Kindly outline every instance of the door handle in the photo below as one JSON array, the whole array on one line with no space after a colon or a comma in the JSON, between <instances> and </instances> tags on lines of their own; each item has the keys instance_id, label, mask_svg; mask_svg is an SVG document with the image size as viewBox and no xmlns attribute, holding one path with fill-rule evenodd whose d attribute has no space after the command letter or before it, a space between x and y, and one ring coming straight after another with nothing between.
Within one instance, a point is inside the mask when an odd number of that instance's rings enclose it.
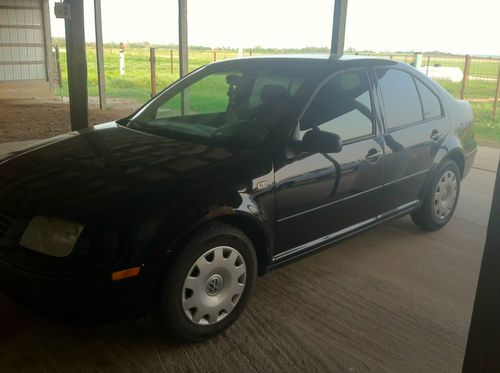
<instances>
[{"instance_id":1,"label":"door handle","mask_svg":"<svg viewBox=\"0 0 500 373\"><path fill-rule=\"evenodd\" d=\"M374 163L383 155L382 151L377 151L377 150L373 148L369 150L369 151L365 158L368 161L372 163Z\"/></svg>"},{"instance_id":2,"label":"door handle","mask_svg":"<svg viewBox=\"0 0 500 373\"><path fill-rule=\"evenodd\" d=\"M442 137L442 133L434 129L431 134L430 138L435 142L438 142Z\"/></svg>"}]
</instances>

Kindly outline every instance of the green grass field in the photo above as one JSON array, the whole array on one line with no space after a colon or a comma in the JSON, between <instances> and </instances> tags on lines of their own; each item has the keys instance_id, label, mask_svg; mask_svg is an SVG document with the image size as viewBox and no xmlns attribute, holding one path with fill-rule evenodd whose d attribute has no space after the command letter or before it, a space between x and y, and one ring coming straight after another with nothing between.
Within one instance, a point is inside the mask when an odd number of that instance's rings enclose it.
<instances>
[{"instance_id":1,"label":"green grass field","mask_svg":"<svg viewBox=\"0 0 500 373\"><path fill-rule=\"evenodd\" d=\"M470 74L471 78L467 83L465 98L470 100L476 117L476 131L479 142L500 147L500 106L498 110L497 120L493 119L492 110L500 64L498 60L491 60L479 58L473 58L470 65ZM150 98L151 89L150 74L149 49L145 48L125 49L125 74L122 78L119 73L119 49L106 47L105 52L105 71L107 96L113 98L128 98L143 102ZM179 73L177 52L175 49L172 63L173 73L171 69L170 49L164 49L156 48L156 63L157 85L159 91L178 79ZM96 58L95 49L87 49L89 96L98 96ZM425 55L422 63L426 65L428 61L431 66L436 65L464 68L464 57L447 56L437 57L432 56L429 61ZM214 61L214 54L210 51L190 51L189 66L190 71ZM441 80L440 84L456 97L460 96L462 84ZM61 51L61 65L63 85L63 94L67 94L66 53ZM217 51L216 60L238 57L236 51ZM394 54L392 58L399 61L410 63L414 57ZM492 99L485 102L476 102L481 100ZM389 54L381 57L390 58ZM245 56L249 55L248 51Z\"/></svg>"}]
</instances>

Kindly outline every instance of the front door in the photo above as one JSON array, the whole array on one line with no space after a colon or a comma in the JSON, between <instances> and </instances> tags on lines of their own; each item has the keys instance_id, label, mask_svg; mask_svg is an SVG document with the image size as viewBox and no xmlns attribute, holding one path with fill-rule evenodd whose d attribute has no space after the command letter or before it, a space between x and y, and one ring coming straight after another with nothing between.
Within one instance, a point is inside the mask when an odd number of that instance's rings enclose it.
<instances>
[{"instance_id":1,"label":"front door","mask_svg":"<svg viewBox=\"0 0 500 373\"><path fill-rule=\"evenodd\" d=\"M343 148L341 152L333 154L303 154L281 167L277 166L275 173L276 191L276 226L274 260L280 260L318 246L372 221L376 218L380 210L379 204L383 179L383 150L380 137L374 122L372 94L366 71L362 68L336 73L323 84L305 112L295 134L297 138L302 138L307 131L322 130L337 134L343 139Z\"/></svg>"}]
</instances>

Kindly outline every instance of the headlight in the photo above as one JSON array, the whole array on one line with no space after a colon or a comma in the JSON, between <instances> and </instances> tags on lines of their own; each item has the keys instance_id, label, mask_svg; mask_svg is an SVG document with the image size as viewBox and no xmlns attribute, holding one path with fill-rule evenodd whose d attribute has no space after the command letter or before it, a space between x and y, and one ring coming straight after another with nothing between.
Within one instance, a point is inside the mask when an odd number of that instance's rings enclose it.
<instances>
[{"instance_id":1,"label":"headlight","mask_svg":"<svg viewBox=\"0 0 500 373\"><path fill-rule=\"evenodd\" d=\"M40 253L56 257L65 257L70 255L80 235L84 228L81 224L56 218L52 218L41 216L34 216L24 232L19 244L24 247Z\"/></svg>"}]
</instances>

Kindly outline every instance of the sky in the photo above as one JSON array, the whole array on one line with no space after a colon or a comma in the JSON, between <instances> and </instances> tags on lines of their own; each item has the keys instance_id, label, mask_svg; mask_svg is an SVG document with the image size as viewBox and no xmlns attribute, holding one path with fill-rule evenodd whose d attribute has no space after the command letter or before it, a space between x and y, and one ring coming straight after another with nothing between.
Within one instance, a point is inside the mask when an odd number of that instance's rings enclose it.
<instances>
[{"instance_id":1,"label":"sky","mask_svg":"<svg viewBox=\"0 0 500 373\"><path fill-rule=\"evenodd\" d=\"M463 54L486 55L500 55L500 29L498 22L500 0L420 0L416 1L402 0L349 0L345 47L360 50L387 51L439 51ZM215 48L219 47L250 48L257 46L276 48L326 47L330 45L333 15L333 0L188 0L188 40L190 45L201 45ZM118 42L147 41L153 44L178 43L177 0L102 0L103 36L105 42L112 41ZM85 0L85 12L86 41L91 42L95 40L92 0ZM64 21L53 16L54 0L50 0L52 36L64 36Z\"/></svg>"}]
</instances>

